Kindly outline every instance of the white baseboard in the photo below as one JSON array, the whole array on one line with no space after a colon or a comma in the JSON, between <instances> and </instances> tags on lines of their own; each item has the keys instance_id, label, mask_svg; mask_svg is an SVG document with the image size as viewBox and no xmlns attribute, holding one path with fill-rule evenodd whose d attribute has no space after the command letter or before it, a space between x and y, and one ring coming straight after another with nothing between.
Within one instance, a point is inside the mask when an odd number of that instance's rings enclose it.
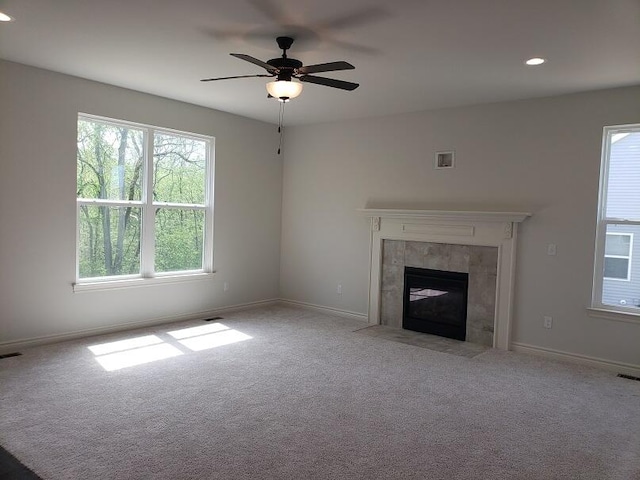
<instances>
[{"instance_id":1,"label":"white baseboard","mask_svg":"<svg viewBox=\"0 0 640 480\"><path fill-rule=\"evenodd\" d=\"M203 319L223 313L245 310L263 306L274 305L278 303L278 299L265 300L216 308L210 310L180 315L158 317L141 321L131 322L105 327L101 327L90 329L79 330L62 334L57 334L5 342L0 342L0 355L13 352L26 348L92 336L113 333L140 328L184 321Z\"/></svg>"},{"instance_id":2,"label":"white baseboard","mask_svg":"<svg viewBox=\"0 0 640 480\"><path fill-rule=\"evenodd\" d=\"M637 365L614 361L578 354L561 351L553 349L535 346L516 342L511 342L511 350L520 353L526 353L564 361L586 365L614 372L640 377L640 365Z\"/></svg>"},{"instance_id":3,"label":"white baseboard","mask_svg":"<svg viewBox=\"0 0 640 480\"><path fill-rule=\"evenodd\" d=\"M318 305L287 299L280 299L280 303L287 305L294 306L330 315L353 319L366 322L368 321L368 316L365 314L329 307Z\"/></svg>"}]
</instances>

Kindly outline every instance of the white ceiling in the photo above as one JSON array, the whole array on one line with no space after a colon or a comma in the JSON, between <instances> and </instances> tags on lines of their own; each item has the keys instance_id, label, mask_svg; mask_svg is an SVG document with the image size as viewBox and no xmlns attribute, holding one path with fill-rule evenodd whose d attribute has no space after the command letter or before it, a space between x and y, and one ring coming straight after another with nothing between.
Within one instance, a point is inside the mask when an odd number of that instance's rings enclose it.
<instances>
[{"instance_id":1,"label":"white ceiling","mask_svg":"<svg viewBox=\"0 0 640 480\"><path fill-rule=\"evenodd\" d=\"M10 60L276 123L279 114L276 100L266 98L265 77L201 83L200 78L265 73L261 68L228 55L240 52L265 60L281 55L274 40L279 34L297 37L288 55L308 64L345 60L356 66L356 70L319 74L362 84L356 91L348 92L306 83L302 95L287 105L286 124L304 124L455 106L536 97L620 86L640 84L640 0L395 0L214 0L0 0L0 9L15 18L14 22L0 24L0 57ZM541 67L526 67L522 61L533 56L544 56L549 62Z\"/></svg>"}]
</instances>

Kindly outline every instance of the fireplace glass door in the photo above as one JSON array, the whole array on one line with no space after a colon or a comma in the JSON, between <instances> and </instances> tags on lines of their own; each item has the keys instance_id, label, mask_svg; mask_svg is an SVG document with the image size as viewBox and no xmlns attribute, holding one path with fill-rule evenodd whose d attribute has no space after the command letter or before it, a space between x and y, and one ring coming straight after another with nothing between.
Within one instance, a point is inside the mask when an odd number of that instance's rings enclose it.
<instances>
[{"instance_id":1,"label":"fireplace glass door","mask_svg":"<svg viewBox=\"0 0 640 480\"><path fill-rule=\"evenodd\" d=\"M465 341L466 335L468 273L451 272L409 267L405 267L404 282L403 328Z\"/></svg>"}]
</instances>

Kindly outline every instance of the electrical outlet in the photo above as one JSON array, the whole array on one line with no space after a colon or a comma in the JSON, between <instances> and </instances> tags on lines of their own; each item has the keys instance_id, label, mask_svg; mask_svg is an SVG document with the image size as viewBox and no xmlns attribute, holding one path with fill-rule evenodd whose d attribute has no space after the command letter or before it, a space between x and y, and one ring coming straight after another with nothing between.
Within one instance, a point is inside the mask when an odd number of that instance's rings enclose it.
<instances>
[{"instance_id":1,"label":"electrical outlet","mask_svg":"<svg viewBox=\"0 0 640 480\"><path fill-rule=\"evenodd\" d=\"M223 285L223 291L226 292L229 290L229 282L227 282L225 281Z\"/></svg>"},{"instance_id":2,"label":"electrical outlet","mask_svg":"<svg viewBox=\"0 0 640 480\"><path fill-rule=\"evenodd\" d=\"M551 329L553 324L553 318L550 316L544 316L544 328Z\"/></svg>"},{"instance_id":3,"label":"electrical outlet","mask_svg":"<svg viewBox=\"0 0 640 480\"><path fill-rule=\"evenodd\" d=\"M550 256L555 256L557 252L557 248L556 244L548 244L547 253Z\"/></svg>"},{"instance_id":4,"label":"electrical outlet","mask_svg":"<svg viewBox=\"0 0 640 480\"><path fill-rule=\"evenodd\" d=\"M342 295L342 284L338 284L337 287L336 293L339 295Z\"/></svg>"}]
</instances>

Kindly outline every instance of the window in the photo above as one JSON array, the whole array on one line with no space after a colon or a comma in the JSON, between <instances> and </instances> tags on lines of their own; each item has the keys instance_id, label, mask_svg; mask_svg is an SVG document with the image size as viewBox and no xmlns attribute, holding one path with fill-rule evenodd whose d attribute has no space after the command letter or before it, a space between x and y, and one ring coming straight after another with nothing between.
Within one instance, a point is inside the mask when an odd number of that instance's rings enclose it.
<instances>
[{"instance_id":1,"label":"window","mask_svg":"<svg viewBox=\"0 0 640 480\"><path fill-rule=\"evenodd\" d=\"M612 279L630 281L631 249L633 234L628 233L612 233L606 232L604 259L604 267L603 274L605 279Z\"/></svg>"},{"instance_id":2,"label":"window","mask_svg":"<svg viewBox=\"0 0 640 480\"><path fill-rule=\"evenodd\" d=\"M640 314L640 264L634 259L635 239L640 238L640 168L640 125L626 125L617 127L606 127L604 131L602 157L594 281L593 302L594 307L630 313Z\"/></svg>"},{"instance_id":3,"label":"window","mask_svg":"<svg viewBox=\"0 0 640 480\"><path fill-rule=\"evenodd\" d=\"M213 180L213 165L211 151L212 138L198 135L80 114L78 118L77 143L77 284L109 281L143 279L212 272L213 220L212 198Z\"/></svg>"}]
</instances>

